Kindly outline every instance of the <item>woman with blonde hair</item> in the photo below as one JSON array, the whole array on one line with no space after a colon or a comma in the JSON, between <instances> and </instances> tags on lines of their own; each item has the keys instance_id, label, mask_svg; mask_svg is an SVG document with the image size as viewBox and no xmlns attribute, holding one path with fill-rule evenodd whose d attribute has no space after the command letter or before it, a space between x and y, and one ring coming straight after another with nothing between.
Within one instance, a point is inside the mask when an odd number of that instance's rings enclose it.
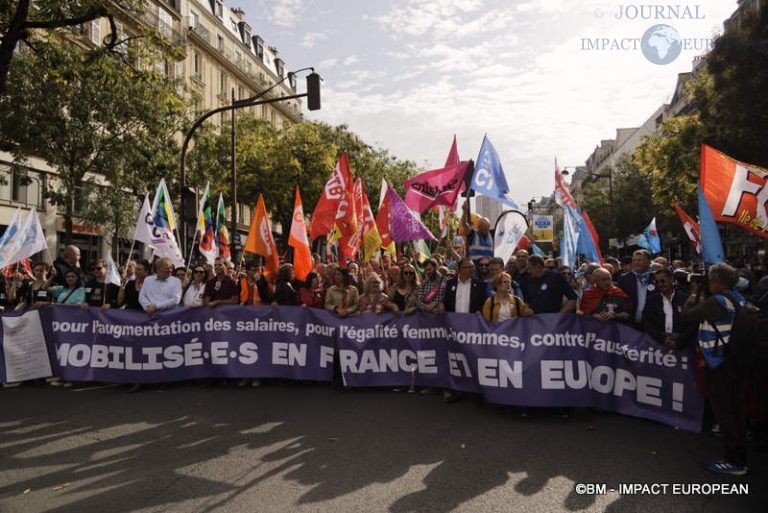
<instances>
[{"instance_id":1,"label":"woman with blonde hair","mask_svg":"<svg viewBox=\"0 0 768 513\"><path fill-rule=\"evenodd\" d=\"M501 272L494 278L493 283L495 295L488 298L485 303L482 310L482 314L486 321L491 322L500 322L517 317L525 317L532 316L534 312L523 300L515 296L511 291L512 283L511 275L506 272Z\"/></svg>"},{"instance_id":2,"label":"woman with blonde hair","mask_svg":"<svg viewBox=\"0 0 768 513\"><path fill-rule=\"evenodd\" d=\"M396 315L399 311L398 307L383 291L383 282L377 273L371 273L365 281L363 287L363 293L359 299L359 313L380 313L384 311L393 311Z\"/></svg>"}]
</instances>

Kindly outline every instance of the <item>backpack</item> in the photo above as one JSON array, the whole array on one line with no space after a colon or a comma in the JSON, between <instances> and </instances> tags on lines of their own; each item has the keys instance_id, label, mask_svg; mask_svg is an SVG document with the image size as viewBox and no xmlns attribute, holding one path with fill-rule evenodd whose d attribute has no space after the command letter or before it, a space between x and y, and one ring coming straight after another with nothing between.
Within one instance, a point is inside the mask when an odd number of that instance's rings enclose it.
<instances>
[{"instance_id":1,"label":"backpack","mask_svg":"<svg viewBox=\"0 0 768 513\"><path fill-rule=\"evenodd\" d=\"M756 307L749 305L742 307L735 298L727 293L723 293L730 303L734 305L735 311L729 343L727 347L729 359L734 362L737 367L746 368L768 368L768 315Z\"/></svg>"}]
</instances>

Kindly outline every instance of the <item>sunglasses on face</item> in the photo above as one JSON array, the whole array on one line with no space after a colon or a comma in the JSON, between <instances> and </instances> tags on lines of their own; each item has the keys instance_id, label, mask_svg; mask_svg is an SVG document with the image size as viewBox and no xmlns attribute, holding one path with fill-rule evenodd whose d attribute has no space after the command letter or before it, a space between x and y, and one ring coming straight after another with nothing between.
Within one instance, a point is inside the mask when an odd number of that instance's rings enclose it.
<instances>
[{"instance_id":1,"label":"sunglasses on face","mask_svg":"<svg viewBox=\"0 0 768 513\"><path fill-rule=\"evenodd\" d=\"M414 272L410 271L405 271L401 273L404 275L414 275Z\"/></svg>"},{"instance_id":2,"label":"sunglasses on face","mask_svg":"<svg viewBox=\"0 0 768 513\"><path fill-rule=\"evenodd\" d=\"M205 270L194 270L194 274L205 274Z\"/></svg>"}]
</instances>

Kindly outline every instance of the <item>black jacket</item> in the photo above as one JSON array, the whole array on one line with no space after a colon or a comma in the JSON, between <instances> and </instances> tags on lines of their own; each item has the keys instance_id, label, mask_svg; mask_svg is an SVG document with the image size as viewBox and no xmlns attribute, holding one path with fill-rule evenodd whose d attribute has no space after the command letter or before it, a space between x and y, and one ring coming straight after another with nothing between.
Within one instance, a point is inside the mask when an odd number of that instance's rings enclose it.
<instances>
[{"instance_id":1,"label":"black jacket","mask_svg":"<svg viewBox=\"0 0 768 513\"><path fill-rule=\"evenodd\" d=\"M666 337L665 326L665 318L663 306L663 298L661 292L657 291L648 294L643 312L642 323L643 328L658 344L663 344ZM679 347L683 347L695 339L698 327L695 323L686 323L682 320L681 315L688 297L687 293L676 289L672 298L673 316L673 335L676 340Z\"/></svg>"},{"instance_id":2,"label":"black jacket","mask_svg":"<svg viewBox=\"0 0 768 513\"><path fill-rule=\"evenodd\" d=\"M485 283L481 280L473 277L471 280L470 303L469 311L473 313L482 311L482 308L487 296ZM456 294L458 282L458 277L454 277L447 281L445 293L443 302L445 307L446 312L456 312Z\"/></svg>"}]
</instances>

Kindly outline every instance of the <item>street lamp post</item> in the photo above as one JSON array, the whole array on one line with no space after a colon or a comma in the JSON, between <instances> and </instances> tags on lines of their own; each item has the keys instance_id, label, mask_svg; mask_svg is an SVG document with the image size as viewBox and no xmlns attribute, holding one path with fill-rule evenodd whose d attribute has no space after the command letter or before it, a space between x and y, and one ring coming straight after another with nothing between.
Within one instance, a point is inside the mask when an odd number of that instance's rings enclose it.
<instances>
[{"instance_id":1,"label":"street lamp post","mask_svg":"<svg viewBox=\"0 0 768 513\"><path fill-rule=\"evenodd\" d=\"M180 227L183 251L187 246L187 230L185 214L185 202L186 174L185 166L188 147L192 137L197 128L210 117L221 112L232 111L231 175L232 217L230 232L233 238L237 236L237 197L235 149L236 144L235 131L235 109L272 103L307 97L307 108L312 111L319 110L321 105L320 96L320 76L314 72L314 68L309 67L290 72L282 79L269 88L251 97L240 100L234 100L234 88L232 92L232 101L231 105L214 109L204 114L196 120L185 136L181 150L180 163L180 187L181 195L180 202L181 220ZM274 89L284 81L290 79L300 72L308 70L312 72L306 78L306 93L264 99L260 99Z\"/></svg>"},{"instance_id":2,"label":"street lamp post","mask_svg":"<svg viewBox=\"0 0 768 513\"><path fill-rule=\"evenodd\" d=\"M609 215L610 217L608 225L611 233L608 235L614 235L614 207L613 184L613 167L611 166L607 168L609 172L607 176L609 181ZM598 179L602 179L606 177L606 175L588 171L583 168L575 168L571 167L571 168ZM562 173L565 177L570 174L567 169L567 167L564 167Z\"/></svg>"}]
</instances>

